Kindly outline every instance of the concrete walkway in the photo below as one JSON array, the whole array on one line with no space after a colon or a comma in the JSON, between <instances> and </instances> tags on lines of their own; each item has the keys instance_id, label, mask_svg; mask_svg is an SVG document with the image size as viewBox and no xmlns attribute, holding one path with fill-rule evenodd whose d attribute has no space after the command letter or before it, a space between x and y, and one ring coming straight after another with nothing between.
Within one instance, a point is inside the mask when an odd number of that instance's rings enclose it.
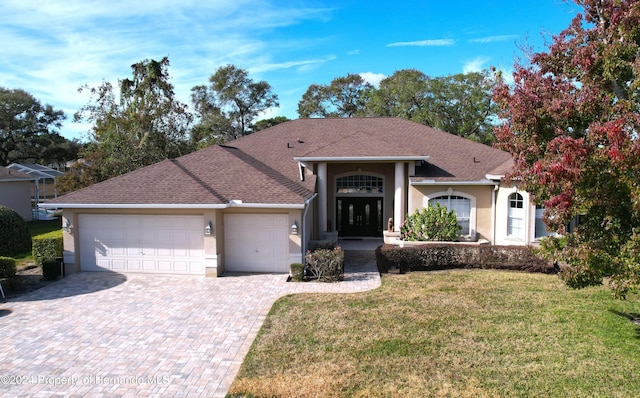
<instances>
[{"instance_id":1,"label":"concrete walkway","mask_svg":"<svg viewBox=\"0 0 640 398\"><path fill-rule=\"evenodd\" d=\"M339 283L286 283L286 275L233 275L217 278L106 273L84 273L74 274L48 286L0 305L0 395L18 397L224 397L266 316L276 299L286 294L312 292L337 293L361 292L379 287L380 282L372 252L346 251L346 280Z\"/></svg>"}]
</instances>

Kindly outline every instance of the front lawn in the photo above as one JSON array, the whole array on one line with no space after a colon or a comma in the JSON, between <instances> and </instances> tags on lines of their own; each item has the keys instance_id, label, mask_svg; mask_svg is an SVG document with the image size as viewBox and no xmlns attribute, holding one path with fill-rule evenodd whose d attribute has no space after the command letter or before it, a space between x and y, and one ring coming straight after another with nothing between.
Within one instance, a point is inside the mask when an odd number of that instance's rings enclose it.
<instances>
[{"instance_id":1,"label":"front lawn","mask_svg":"<svg viewBox=\"0 0 640 398\"><path fill-rule=\"evenodd\" d=\"M229 392L231 397L296 397L305 396L328 397L531 397L535 396L590 397L640 397L640 327L632 321L640 316L640 296L631 294L626 301L615 301L605 287L574 291L563 285L555 276L486 270L450 271L384 275L381 289L364 293L343 295L311 294L288 296L276 301Z\"/></svg>"}]
</instances>

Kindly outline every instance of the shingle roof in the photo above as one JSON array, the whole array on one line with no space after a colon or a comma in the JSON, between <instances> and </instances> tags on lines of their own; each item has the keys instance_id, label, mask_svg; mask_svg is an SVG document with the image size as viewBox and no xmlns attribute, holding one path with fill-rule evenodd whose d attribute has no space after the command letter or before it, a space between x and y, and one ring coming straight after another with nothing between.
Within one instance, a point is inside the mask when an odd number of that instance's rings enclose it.
<instances>
[{"instance_id":1,"label":"shingle roof","mask_svg":"<svg viewBox=\"0 0 640 398\"><path fill-rule=\"evenodd\" d=\"M508 153L426 126L398 118L339 118L333 119L300 119L286 122L231 142L226 145L209 147L176 159L164 161L54 199L51 203L78 204L226 204L235 199L244 203L285 204L301 204L314 193L315 178L300 179L298 164L294 158L336 158L353 157L384 158L397 156L418 157L429 156L428 164L418 169L416 179L471 181L483 180L488 172L508 162L511 157Z\"/></svg>"}]
</instances>

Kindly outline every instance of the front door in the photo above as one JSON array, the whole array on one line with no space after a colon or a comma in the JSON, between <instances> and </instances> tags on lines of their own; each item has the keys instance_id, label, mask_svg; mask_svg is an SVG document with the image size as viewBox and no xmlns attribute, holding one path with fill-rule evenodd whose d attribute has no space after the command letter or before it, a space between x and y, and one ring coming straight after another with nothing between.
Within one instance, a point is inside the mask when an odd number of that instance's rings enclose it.
<instances>
[{"instance_id":1,"label":"front door","mask_svg":"<svg viewBox=\"0 0 640 398\"><path fill-rule=\"evenodd\" d=\"M382 198L374 197L343 197L337 199L337 225L339 236L382 236Z\"/></svg>"}]
</instances>

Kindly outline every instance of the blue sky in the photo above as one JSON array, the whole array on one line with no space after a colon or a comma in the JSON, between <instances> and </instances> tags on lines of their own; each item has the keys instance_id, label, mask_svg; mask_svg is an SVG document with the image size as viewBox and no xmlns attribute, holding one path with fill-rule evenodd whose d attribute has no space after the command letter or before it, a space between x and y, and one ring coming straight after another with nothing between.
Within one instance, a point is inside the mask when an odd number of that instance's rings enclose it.
<instances>
[{"instance_id":1,"label":"blue sky","mask_svg":"<svg viewBox=\"0 0 640 398\"><path fill-rule=\"evenodd\" d=\"M544 49L545 39L567 27L580 8L562 0L505 0L467 1L419 0L411 1L345 0L339 1L317 0L109 0L3 0L0 16L0 87L25 89L42 102L63 110L69 115L60 132L67 138L82 138L90 126L71 122L73 113L88 101L87 93L77 93L82 85L97 86L103 81L116 82L131 75L130 65L145 59L159 59L167 55L171 63L169 71L179 100L190 105L190 88L205 83L218 67L230 64L248 70L252 79L269 81L282 106L268 112L264 117L283 116L297 118L297 103L311 84L328 84L333 78L352 73L360 74L373 84L401 69L415 68L433 77L486 69L493 66L509 74L516 59L524 57L523 49L529 47L539 51Z\"/></svg>"}]
</instances>

